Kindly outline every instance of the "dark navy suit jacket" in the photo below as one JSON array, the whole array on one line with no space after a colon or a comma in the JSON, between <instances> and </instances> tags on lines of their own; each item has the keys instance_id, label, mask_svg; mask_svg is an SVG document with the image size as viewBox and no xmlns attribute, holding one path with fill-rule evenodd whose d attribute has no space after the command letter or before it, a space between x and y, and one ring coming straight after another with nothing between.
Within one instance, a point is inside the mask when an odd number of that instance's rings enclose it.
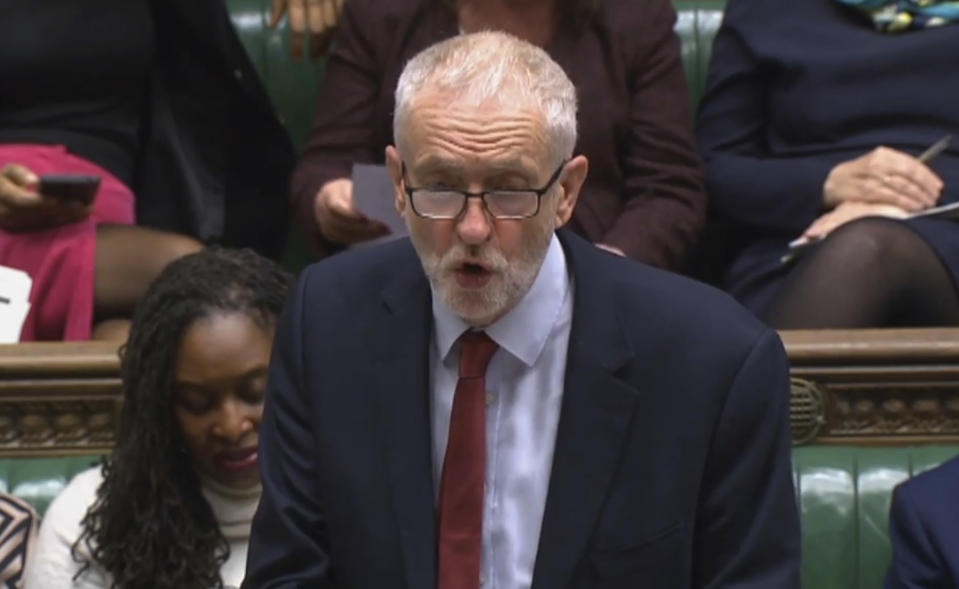
<instances>
[{"instance_id":1,"label":"dark navy suit jacket","mask_svg":"<svg viewBox=\"0 0 959 589\"><path fill-rule=\"evenodd\" d=\"M954 589L959 586L959 458L955 458L934 469L911 479L898 486L894 493L890 517L890 535L893 551L893 561L886 578L885 588L890 589Z\"/></svg>"},{"instance_id":2,"label":"dark navy suit jacket","mask_svg":"<svg viewBox=\"0 0 959 589\"><path fill-rule=\"evenodd\" d=\"M550 482L532 584L533 589L558 589L736 587L740 589L798 588L799 531L791 474L787 363L780 339L725 295L706 286L608 254L572 235L560 232L575 291L565 385ZM435 504L431 460L428 348L432 329L430 288L409 240L399 241L332 257L304 271L277 329L261 441L262 500L254 520L245 589L287 589L311 587L432 589L436 584Z\"/></svg>"}]
</instances>

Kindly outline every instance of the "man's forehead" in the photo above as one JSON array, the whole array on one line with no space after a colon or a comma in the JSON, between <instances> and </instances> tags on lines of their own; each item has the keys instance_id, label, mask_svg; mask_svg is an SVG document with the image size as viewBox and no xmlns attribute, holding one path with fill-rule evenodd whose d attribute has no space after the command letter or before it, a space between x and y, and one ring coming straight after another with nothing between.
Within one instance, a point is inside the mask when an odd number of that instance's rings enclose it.
<instances>
[{"instance_id":1,"label":"man's forehead","mask_svg":"<svg viewBox=\"0 0 959 589\"><path fill-rule=\"evenodd\" d=\"M427 119L439 112L453 118L467 118L471 119L488 118L521 118L533 120L545 125L545 113L540 105L527 97L509 90L483 99L478 99L463 91L441 90L423 90L411 101L410 115Z\"/></svg>"},{"instance_id":2,"label":"man's forehead","mask_svg":"<svg viewBox=\"0 0 959 589\"><path fill-rule=\"evenodd\" d=\"M485 171L494 173L505 172L535 172L539 166L538 160L530 154L518 153L505 153L501 155L476 155L472 157L465 157L437 150L426 150L415 157L410 163L411 167L427 172L437 170L458 174L463 174L481 167Z\"/></svg>"}]
</instances>

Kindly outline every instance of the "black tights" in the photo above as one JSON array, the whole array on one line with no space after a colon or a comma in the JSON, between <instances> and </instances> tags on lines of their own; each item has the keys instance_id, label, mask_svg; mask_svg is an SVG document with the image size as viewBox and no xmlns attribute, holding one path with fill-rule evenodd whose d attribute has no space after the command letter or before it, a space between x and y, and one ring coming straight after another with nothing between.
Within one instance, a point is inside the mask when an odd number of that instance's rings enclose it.
<instances>
[{"instance_id":1,"label":"black tights","mask_svg":"<svg viewBox=\"0 0 959 589\"><path fill-rule=\"evenodd\" d=\"M844 225L828 236L822 244L799 260L765 314L764 319L771 326L778 329L890 327L897 326L938 326L959 325L959 296L948 271L928 244L914 231L900 222L887 219L867 218Z\"/></svg>"}]
</instances>

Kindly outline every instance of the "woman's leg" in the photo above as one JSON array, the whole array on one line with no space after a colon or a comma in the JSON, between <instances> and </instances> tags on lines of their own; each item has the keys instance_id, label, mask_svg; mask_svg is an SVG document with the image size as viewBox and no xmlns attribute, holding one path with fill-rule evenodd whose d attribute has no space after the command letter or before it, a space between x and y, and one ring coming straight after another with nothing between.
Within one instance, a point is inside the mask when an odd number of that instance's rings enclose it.
<instances>
[{"instance_id":1,"label":"woman's leg","mask_svg":"<svg viewBox=\"0 0 959 589\"><path fill-rule=\"evenodd\" d=\"M929 244L917 233L900 221L868 217L842 226L827 237L821 245L801 259L764 315L765 322L778 329L887 327L892 326L934 326L959 325L959 296L948 271Z\"/></svg>"},{"instance_id":2,"label":"woman's leg","mask_svg":"<svg viewBox=\"0 0 959 589\"><path fill-rule=\"evenodd\" d=\"M119 225L100 225L97 230L94 294L94 314L96 323L119 318L130 318L136 304L151 283L168 263L180 257L200 250L204 245L192 238L142 227ZM114 329L107 333L117 333Z\"/></svg>"}]
</instances>

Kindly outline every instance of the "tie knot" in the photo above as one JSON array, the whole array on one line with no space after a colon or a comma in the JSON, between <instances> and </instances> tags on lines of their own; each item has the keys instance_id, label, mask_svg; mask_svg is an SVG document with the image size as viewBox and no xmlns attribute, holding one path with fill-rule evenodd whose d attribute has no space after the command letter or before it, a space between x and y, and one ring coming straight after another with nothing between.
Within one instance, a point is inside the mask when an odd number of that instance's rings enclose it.
<instances>
[{"instance_id":1,"label":"tie knot","mask_svg":"<svg viewBox=\"0 0 959 589\"><path fill-rule=\"evenodd\" d=\"M489 362L498 348L497 344L484 331L467 331L459 337L460 347L459 378L479 378L484 377Z\"/></svg>"}]
</instances>

